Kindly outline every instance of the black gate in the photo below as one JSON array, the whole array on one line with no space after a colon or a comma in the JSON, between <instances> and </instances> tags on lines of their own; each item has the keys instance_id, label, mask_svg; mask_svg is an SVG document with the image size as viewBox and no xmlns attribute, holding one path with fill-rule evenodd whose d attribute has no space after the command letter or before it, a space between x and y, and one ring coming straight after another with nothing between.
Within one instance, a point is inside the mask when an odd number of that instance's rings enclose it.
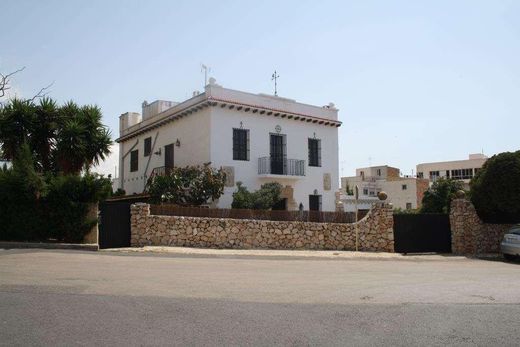
<instances>
[{"instance_id":1,"label":"black gate","mask_svg":"<svg viewBox=\"0 0 520 347\"><path fill-rule=\"evenodd\" d=\"M130 205L134 202L122 201L107 201L100 204L99 244L99 248L102 249L107 248L130 247Z\"/></svg>"},{"instance_id":2,"label":"black gate","mask_svg":"<svg viewBox=\"0 0 520 347\"><path fill-rule=\"evenodd\" d=\"M430 252L447 253L451 253L451 233L449 219L449 215L445 214L394 214L394 248L397 253L409 253Z\"/></svg>"}]
</instances>

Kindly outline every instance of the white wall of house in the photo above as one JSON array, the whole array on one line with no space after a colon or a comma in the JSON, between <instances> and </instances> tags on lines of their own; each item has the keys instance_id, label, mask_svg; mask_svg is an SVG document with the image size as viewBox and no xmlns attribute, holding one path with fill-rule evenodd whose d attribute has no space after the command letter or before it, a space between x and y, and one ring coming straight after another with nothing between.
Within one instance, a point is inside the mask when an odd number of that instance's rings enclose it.
<instances>
[{"instance_id":1,"label":"white wall of house","mask_svg":"<svg viewBox=\"0 0 520 347\"><path fill-rule=\"evenodd\" d=\"M296 204L303 203L305 209L308 209L309 197L317 189L318 195L322 195L322 211L335 211L335 192L339 188L338 167L338 131L336 127L326 126L272 116L268 116L218 107L213 107L211 111L212 132L211 141L211 160L213 164L221 166L230 166L234 167L235 182L240 181L250 190L259 189L262 184L275 181L281 183L284 187L288 185L294 188L294 197ZM287 147L287 159L305 160L305 176L286 176L274 175L263 177L258 174L258 158L270 156L270 133L277 133L276 126L280 126L281 130L279 134L286 135ZM233 160L232 142L233 128L240 128L242 121L242 127L249 130L250 138L250 161ZM321 167L308 167L308 138L314 138L321 139ZM226 187L224 196L219 199L219 207L231 206L232 194L237 187ZM324 173L331 174L331 190L324 190Z\"/></svg>"},{"instance_id":2,"label":"white wall of house","mask_svg":"<svg viewBox=\"0 0 520 347\"><path fill-rule=\"evenodd\" d=\"M322 196L322 211L335 211L335 193L339 188L338 165L338 132L337 111L332 104L322 107L298 103L293 100L266 95L247 93L223 88L216 84L214 80L210 80L205 92L165 110L158 114L152 114L137 122L138 115L131 113L125 114L133 119L127 123L122 115L120 135L120 183L127 194L142 193L147 179L154 168L164 166L164 146L179 141L180 147L174 146L174 166L199 165L209 161L213 167L232 167L234 172L234 183L241 181L250 191L259 189L262 184L274 181L293 188L293 209L302 203L305 209L309 209L309 195L316 193ZM278 133L286 136L286 149L287 159L305 160L305 176L277 175L260 175L258 169L258 158L270 156L270 133ZM249 129L249 161L233 160L233 128ZM308 162L308 138L321 139L321 167L309 167ZM218 207L227 208L231 206L233 192L236 191L236 186L225 188L224 194L218 201ZM137 172L130 172L130 150L139 149L139 163ZM144 140L147 136L152 138L152 154L148 157L144 157ZM325 183L325 176L330 177L330 190ZM160 147L162 152L161 156L154 154ZM177 118L178 114L183 114L182 118ZM230 109L229 105L238 105ZM163 121L167 123L159 125Z\"/></svg>"},{"instance_id":3,"label":"white wall of house","mask_svg":"<svg viewBox=\"0 0 520 347\"><path fill-rule=\"evenodd\" d=\"M403 178L396 181L381 181L377 183L383 191L387 193L388 197L387 201L393 204L394 208L399 208L404 210L408 207L412 209L417 209L417 186L415 178Z\"/></svg>"},{"instance_id":4,"label":"white wall of house","mask_svg":"<svg viewBox=\"0 0 520 347\"><path fill-rule=\"evenodd\" d=\"M164 166L164 146L174 143L179 139L180 143L180 147L174 146L174 166L198 165L210 161L210 108L205 108L197 113L169 123L121 143L120 144L120 184L122 184L127 194L142 193L148 177L154 168ZM130 172L130 156L129 151L139 149L138 171L134 172ZM152 150L150 156L144 157L144 140L149 137L152 137ZM155 154L161 148L161 155ZM126 155L122 160L121 156Z\"/></svg>"}]
</instances>

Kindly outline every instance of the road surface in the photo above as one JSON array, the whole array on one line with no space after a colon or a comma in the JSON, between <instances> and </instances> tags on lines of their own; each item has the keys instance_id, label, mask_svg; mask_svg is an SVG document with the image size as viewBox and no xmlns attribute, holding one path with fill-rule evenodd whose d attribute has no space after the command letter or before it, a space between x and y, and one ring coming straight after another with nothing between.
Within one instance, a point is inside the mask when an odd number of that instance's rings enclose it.
<instances>
[{"instance_id":1,"label":"road surface","mask_svg":"<svg viewBox=\"0 0 520 347\"><path fill-rule=\"evenodd\" d=\"M498 261L462 259L448 257L435 260L350 260L248 257L211 257L44 250L0 250L0 346L42 345L46 346L95 345L127 346L150 345L338 345L439 345L520 346L520 265Z\"/></svg>"}]
</instances>

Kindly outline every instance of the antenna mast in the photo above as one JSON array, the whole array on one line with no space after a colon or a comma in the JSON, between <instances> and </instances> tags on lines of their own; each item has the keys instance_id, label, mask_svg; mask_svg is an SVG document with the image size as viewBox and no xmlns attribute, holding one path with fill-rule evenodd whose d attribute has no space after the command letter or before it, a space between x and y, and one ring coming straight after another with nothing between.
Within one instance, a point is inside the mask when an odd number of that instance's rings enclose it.
<instances>
[{"instance_id":1,"label":"antenna mast","mask_svg":"<svg viewBox=\"0 0 520 347\"><path fill-rule=\"evenodd\" d=\"M277 93L277 80L280 76L278 75L276 69L272 75L272 80L271 78L272 82L274 79L275 86L275 90L274 95L277 96L278 96Z\"/></svg>"},{"instance_id":2,"label":"antenna mast","mask_svg":"<svg viewBox=\"0 0 520 347\"><path fill-rule=\"evenodd\" d=\"M201 72L204 71L204 88L207 84L207 78L208 72L211 72L211 68L207 66L206 65L201 63Z\"/></svg>"}]
</instances>

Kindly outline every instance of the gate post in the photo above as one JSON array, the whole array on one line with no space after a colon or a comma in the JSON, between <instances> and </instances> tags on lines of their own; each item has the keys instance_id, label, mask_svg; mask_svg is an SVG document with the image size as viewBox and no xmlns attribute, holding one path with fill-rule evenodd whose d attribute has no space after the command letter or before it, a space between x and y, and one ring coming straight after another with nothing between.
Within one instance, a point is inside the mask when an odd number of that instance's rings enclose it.
<instances>
[{"instance_id":1,"label":"gate post","mask_svg":"<svg viewBox=\"0 0 520 347\"><path fill-rule=\"evenodd\" d=\"M139 236L141 232L140 228L146 227L144 223L146 218L150 215L150 205L146 203L137 203L131 205L130 209L131 215L131 237L130 241L132 246L139 246Z\"/></svg>"}]
</instances>

